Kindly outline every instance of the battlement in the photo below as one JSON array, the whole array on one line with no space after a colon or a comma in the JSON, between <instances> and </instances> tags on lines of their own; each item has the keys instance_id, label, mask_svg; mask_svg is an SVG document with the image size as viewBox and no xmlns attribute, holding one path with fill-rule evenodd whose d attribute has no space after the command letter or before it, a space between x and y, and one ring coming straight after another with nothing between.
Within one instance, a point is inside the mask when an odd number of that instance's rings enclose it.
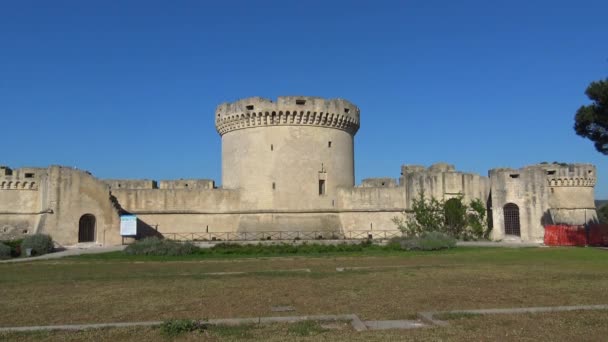
<instances>
[{"instance_id":1,"label":"battlement","mask_svg":"<svg viewBox=\"0 0 608 342\"><path fill-rule=\"evenodd\" d=\"M590 164L577 164L555 163L543 163L539 164L526 166L520 169L504 168L499 168L490 170L490 174L500 174L498 173L508 174L510 178L515 179L519 178L520 173L541 174L545 176L547 180L547 185L551 187L594 187L596 184L596 169L594 165Z\"/></svg>"},{"instance_id":2,"label":"battlement","mask_svg":"<svg viewBox=\"0 0 608 342\"><path fill-rule=\"evenodd\" d=\"M325 99L318 97L290 96L277 97L277 102L259 97L254 97L243 99L230 103L223 103L216 108L216 129L220 135L234 130L264 126L290 125L317 126L333 128L346 131L354 135L359 128L360 112L359 108L347 100L341 99Z\"/></svg>"},{"instance_id":3,"label":"battlement","mask_svg":"<svg viewBox=\"0 0 608 342\"><path fill-rule=\"evenodd\" d=\"M26 168L12 169L7 166L0 166L0 190L37 190L40 182L40 177L45 169L35 168L30 167Z\"/></svg>"}]
</instances>

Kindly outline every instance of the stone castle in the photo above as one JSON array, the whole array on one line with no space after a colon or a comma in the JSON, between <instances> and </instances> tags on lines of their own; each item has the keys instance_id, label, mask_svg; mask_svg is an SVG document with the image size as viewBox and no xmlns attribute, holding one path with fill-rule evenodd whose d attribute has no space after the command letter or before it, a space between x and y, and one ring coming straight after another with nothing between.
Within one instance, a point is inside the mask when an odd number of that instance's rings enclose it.
<instances>
[{"instance_id":1,"label":"stone castle","mask_svg":"<svg viewBox=\"0 0 608 342\"><path fill-rule=\"evenodd\" d=\"M444 200L461 195L466 202L478 198L488 205L488 225L493 226L491 238L495 240L508 239L542 243L545 223L583 224L597 220L594 201L595 167L589 164L540 164L517 169L491 169L488 177L454 170L454 166L442 163L430 166L402 165L399 180L390 177L364 179L360 185L355 186L354 163L354 137L360 126L360 112L358 107L346 100L291 96L279 97L276 101L255 97L219 105L215 114L216 128L222 139L222 187L216 187L214 181L205 179L186 179L161 181L147 180L97 179L91 173L64 166L41 168L0 168L0 240L36 233L48 233L62 246L86 242L108 245L121 243L120 216L124 214L137 215L138 236L153 235L217 239L238 238L243 233L263 233L274 238L278 231L292 239L295 233L313 233L315 237L365 237L398 232L393 218L409 211L415 198L423 191L426 196Z\"/></svg>"}]
</instances>

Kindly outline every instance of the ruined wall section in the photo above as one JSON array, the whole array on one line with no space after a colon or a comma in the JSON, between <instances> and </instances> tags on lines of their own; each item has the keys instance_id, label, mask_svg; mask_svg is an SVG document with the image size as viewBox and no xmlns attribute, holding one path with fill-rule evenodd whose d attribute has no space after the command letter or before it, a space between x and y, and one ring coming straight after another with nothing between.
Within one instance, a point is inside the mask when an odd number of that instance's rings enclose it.
<instances>
[{"instance_id":1,"label":"ruined wall section","mask_svg":"<svg viewBox=\"0 0 608 342\"><path fill-rule=\"evenodd\" d=\"M108 185L112 190L117 189L154 189L158 188L158 184L155 180L143 179L105 179L101 180Z\"/></svg>"},{"instance_id":2,"label":"ruined wall section","mask_svg":"<svg viewBox=\"0 0 608 342\"><path fill-rule=\"evenodd\" d=\"M456 171L453 165L442 163L437 163L427 168L419 165L403 165L400 180L400 184L405 187L405 199L407 208L411 208L414 199L418 198L421 191L423 191L426 198L434 197L439 200L447 200L462 195L465 202L469 202L475 199L480 199L483 203L487 203L490 191L490 182L488 178L472 173L467 173Z\"/></svg>"},{"instance_id":3,"label":"ruined wall section","mask_svg":"<svg viewBox=\"0 0 608 342\"><path fill-rule=\"evenodd\" d=\"M45 201L47 190L45 185L47 177L46 169L38 168L22 168L14 170L7 166L2 166L0 169L0 239L5 239L7 240L21 238L28 234L36 233L39 229L42 215L49 209L45 207Z\"/></svg>"},{"instance_id":4,"label":"ruined wall section","mask_svg":"<svg viewBox=\"0 0 608 342\"><path fill-rule=\"evenodd\" d=\"M393 188L398 186L399 185L396 179L388 177L380 177L376 178L369 178L363 179L359 187L374 187Z\"/></svg>"},{"instance_id":5,"label":"ruined wall section","mask_svg":"<svg viewBox=\"0 0 608 342\"><path fill-rule=\"evenodd\" d=\"M178 180L161 180L159 186L160 189L202 189L207 190L216 188L214 180L206 179L180 179Z\"/></svg>"},{"instance_id":6,"label":"ruined wall section","mask_svg":"<svg viewBox=\"0 0 608 342\"><path fill-rule=\"evenodd\" d=\"M492 220L493 224L492 236L494 240L501 240L507 238L514 238L529 241L542 242L544 237L544 224L547 219L549 204L549 195L546 171L541 167L527 167L520 169L502 168L489 170L491 185ZM506 204L516 204L519 210L520 237L507 235L505 231L505 208Z\"/></svg>"},{"instance_id":7,"label":"ruined wall section","mask_svg":"<svg viewBox=\"0 0 608 342\"><path fill-rule=\"evenodd\" d=\"M595 205L594 187L596 183L596 169L594 165L588 164L543 164L538 166L544 169L549 187L549 203L551 220L553 224L558 224L579 225L587 223L594 223L598 220Z\"/></svg>"},{"instance_id":8,"label":"ruined wall section","mask_svg":"<svg viewBox=\"0 0 608 342\"><path fill-rule=\"evenodd\" d=\"M50 166L48 170L48 195L47 202L51 213L44 215L40 233L48 233L57 241L65 245L72 245L78 243L78 235L80 218L86 214L94 215L96 220L95 231L95 243L107 245L119 244L121 240L119 230L119 211L111 197L109 186L86 171L68 167L58 166Z\"/></svg>"},{"instance_id":9,"label":"ruined wall section","mask_svg":"<svg viewBox=\"0 0 608 342\"><path fill-rule=\"evenodd\" d=\"M134 214L141 220L142 228L153 229L161 233L226 232L235 231L238 226L240 211L240 196L239 191L208 188L202 188L202 186L210 183L202 182L198 188L195 181L187 180L189 187L181 187L154 189L112 189L112 195L116 198L122 209L129 213Z\"/></svg>"},{"instance_id":10,"label":"ruined wall section","mask_svg":"<svg viewBox=\"0 0 608 342\"><path fill-rule=\"evenodd\" d=\"M544 224L558 224L579 225L595 222L597 218L594 200L594 188L596 181L596 168L590 164L553 164L533 165L518 169L494 169L489 171L492 184L492 201L494 229L493 234L494 239L501 239L505 237L505 224L504 209L506 204L513 203L519 207L519 212L521 235L521 240L542 242L544 237Z\"/></svg>"},{"instance_id":11,"label":"ruined wall section","mask_svg":"<svg viewBox=\"0 0 608 342\"><path fill-rule=\"evenodd\" d=\"M392 222L392 218L402 215L406 209L405 194L405 188L401 186L389 186L387 181L378 181L368 181L365 186L358 187L340 188L338 198L338 206L340 210L340 218L343 233L347 235L351 231L397 231L397 226ZM376 184L380 186L372 186Z\"/></svg>"}]
</instances>

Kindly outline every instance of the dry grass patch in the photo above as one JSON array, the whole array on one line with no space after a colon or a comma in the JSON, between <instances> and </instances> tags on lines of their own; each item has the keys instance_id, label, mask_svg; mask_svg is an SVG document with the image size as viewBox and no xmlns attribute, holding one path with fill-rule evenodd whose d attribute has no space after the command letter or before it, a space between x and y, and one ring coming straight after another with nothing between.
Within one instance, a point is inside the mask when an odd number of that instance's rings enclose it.
<instances>
[{"instance_id":1,"label":"dry grass patch","mask_svg":"<svg viewBox=\"0 0 608 342\"><path fill-rule=\"evenodd\" d=\"M0 326L15 326L161 320L189 317L194 319L268 316L281 314L271 312L272 306L292 306L297 310L285 315L339 314L356 313L363 319L404 319L422 311L592 304L608 304L608 270L605 266L606 251L581 249L464 249L460 251L419 254L404 252L402 256L374 257L283 258L133 262L87 258L16 264L0 264ZM252 272L244 274L212 277L207 272ZM372 268L352 271L336 272L336 267L356 267ZM310 268L312 273L278 271L278 270Z\"/></svg>"},{"instance_id":2,"label":"dry grass patch","mask_svg":"<svg viewBox=\"0 0 608 342\"><path fill-rule=\"evenodd\" d=\"M436 327L417 329L356 332L346 325L341 329L324 329L313 322L298 327L292 324L250 325L237 327L213 326L202 332L194 332L178 336L174 341L331 341L504 341L537 341L541 340L560 341L604 341L608 333L608 310L535 314L470 316L454 317L448 327ZM167 341L158 328L137 328L102 329L74 332L62 331L27 333L0 333L0 338L12 341L82 341L86 340L97 341L139 341L156 342Z\"/></svg>"}]
</instances>

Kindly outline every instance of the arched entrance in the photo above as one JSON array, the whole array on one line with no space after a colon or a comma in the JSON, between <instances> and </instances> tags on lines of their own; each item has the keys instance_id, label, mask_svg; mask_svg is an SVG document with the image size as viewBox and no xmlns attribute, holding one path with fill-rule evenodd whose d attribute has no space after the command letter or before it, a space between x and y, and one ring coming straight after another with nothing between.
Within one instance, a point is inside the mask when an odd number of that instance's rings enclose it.
<instances>
[{"instance_id":1,"label":"arched entrance","mask_svg":"<svg viewBox=\"0 0 608 342\"><path fill-rule=\"evenodd\" d=\"M79 221L78 242L95 242L95 237L96 219L94 215L90 214L86 214L81 217Z\"/></svg>"},{"instance_id":2,"label":"arched entrance","mask_svg":"<svg viewBox=\"0 0 608 342\"><path fill-rule=\"evenodd\" d=\"M521 236L520 229L520 222L519 209L517 205L512 203L508 203L503 207L504 218L505 234L508 235Z\"/></svg>"}]
</instances>

